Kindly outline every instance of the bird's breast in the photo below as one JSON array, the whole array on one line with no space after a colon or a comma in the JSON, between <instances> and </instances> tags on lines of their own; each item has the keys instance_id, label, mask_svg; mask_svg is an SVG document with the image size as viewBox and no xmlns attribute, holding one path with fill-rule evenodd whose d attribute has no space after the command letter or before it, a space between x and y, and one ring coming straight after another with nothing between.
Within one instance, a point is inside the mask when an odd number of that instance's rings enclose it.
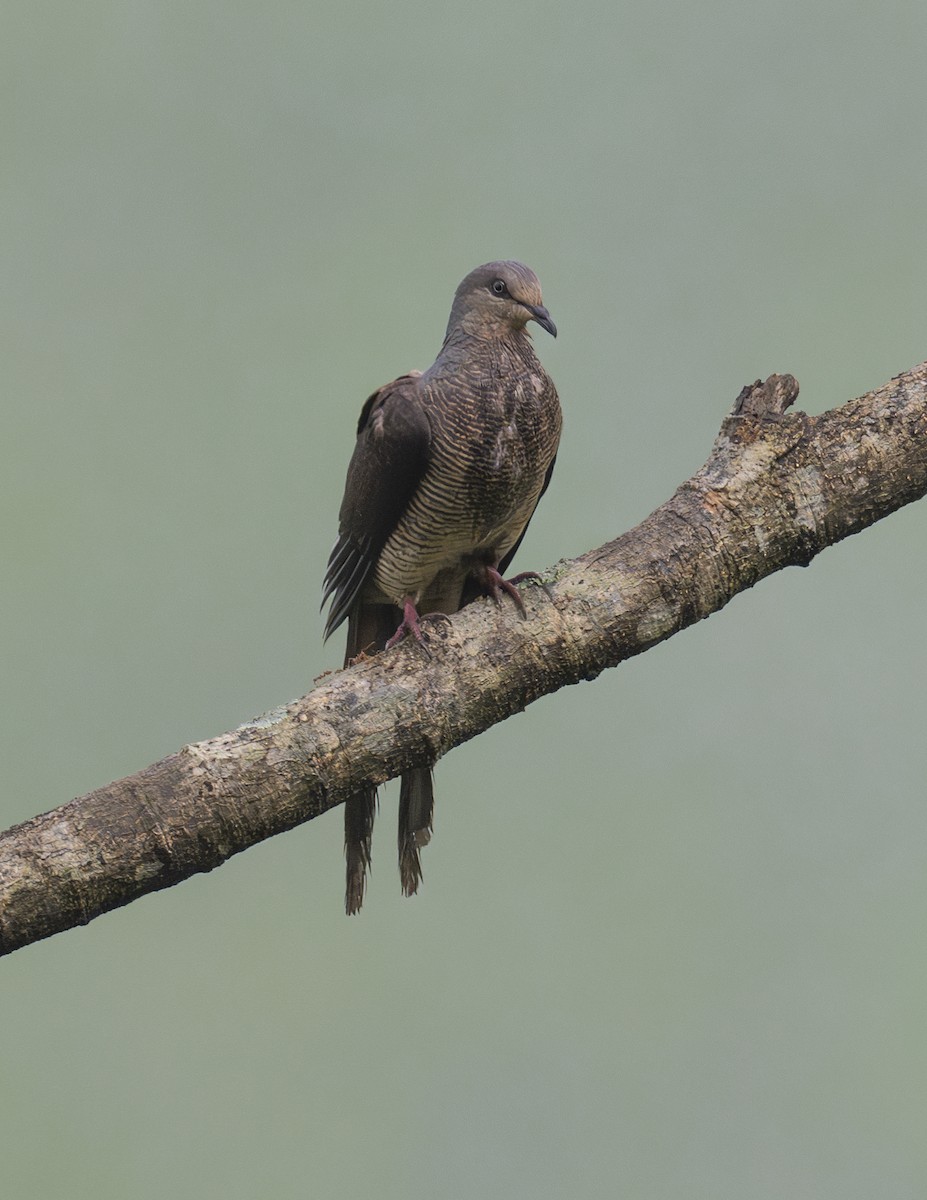
<instances>
[{"instance_id":1,"label":"bird's breast","mask_svg":"<svg viewBox=\"0 0 927 1200\"><path fill-rule=\"evenodd\" d=\"M459 575L461 585L475 560L498 561L516 543L533 511L559 440L560 414L556 393L545 374L493 372L448 390L435 388L425 403L432 431L430 460L424 478L379 557L374 579L379 590L395 602L407 595L421 595L438 575Z\"/></svg>"}]
</instances>

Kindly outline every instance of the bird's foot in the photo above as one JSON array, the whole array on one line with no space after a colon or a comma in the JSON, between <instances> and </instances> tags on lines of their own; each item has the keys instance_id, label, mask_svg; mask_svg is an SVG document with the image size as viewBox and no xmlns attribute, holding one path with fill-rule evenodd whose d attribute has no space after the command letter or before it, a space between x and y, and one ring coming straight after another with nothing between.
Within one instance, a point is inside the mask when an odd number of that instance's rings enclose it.
<instances>
[{"instance_id":1,"label":"bird's foot","mask_svg":"<svg viewBox=\"0 0 927 1200\"><path fill-rule=\"evenodd\" d=\"M409 597L404 601L402 621L396 631L385 643L385 648L390 649L401 641L405 636L410 635L421 645L425 645L424 637L417 608Z\"/></svg>"},{"instance_id":2,"label":"bird's foot","mask_svg":"<svg viewBox=\"0 0 927 1200\"><path fill-rule=\"evenodd\" d=\"M419 644L424 652L430 657L430 653L422 626L423 622L438 621L451 622L450 614L438 611L419 615L416 607L410 599L406 599L403 606L403 619L396 631L385 645L385 649L389 649L400 642L407 635L411 635Z\"/></svg>"},{"instance_id":3,"label":"bird's foot","mask_svg":"<svg viewBox=\"0 0 927 1200\"><path fill-rule=\"evenodd\" d=\"M541 581L541 576L536 572L522 572L507 581L496 568L484 564L477 568L474 573L477 581L492 598L497 605L501 603L501 596L503 592L511 597L523 616L527 615L523 599L516 585L529 580Z\"/></svg>"}]
</instances>

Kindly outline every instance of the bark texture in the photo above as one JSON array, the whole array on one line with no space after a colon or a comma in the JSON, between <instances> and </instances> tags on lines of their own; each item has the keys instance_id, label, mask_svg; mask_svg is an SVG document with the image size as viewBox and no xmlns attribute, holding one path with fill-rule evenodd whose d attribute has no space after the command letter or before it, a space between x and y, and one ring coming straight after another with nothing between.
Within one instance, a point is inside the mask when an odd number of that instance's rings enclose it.
<instances>
[{"instance_id":1,"label":"bark texture","mask_svg":"<svg viewBox=\"0 0 927 1200\"><path fill-rule=\"evenodd\" d=\"M593 677L723 607L733 596L784 566L809 564L819 552L927 493L927 362L860 398L816 417L787 411L799 389L791 376L776 376L743 389L704 466L641 524L613 541L548 571L543 586L524 584L525 620L511 604L472 603L452 620L428 625L429 657L410 639L390 652L321 678L307 695L231 732L194 744L126 779L108 785L0 834L0 954L10 952L222 863L230 856L340 804L366 780L379 783L428 762L560 687Z\"/></svg>"}]
</instances>

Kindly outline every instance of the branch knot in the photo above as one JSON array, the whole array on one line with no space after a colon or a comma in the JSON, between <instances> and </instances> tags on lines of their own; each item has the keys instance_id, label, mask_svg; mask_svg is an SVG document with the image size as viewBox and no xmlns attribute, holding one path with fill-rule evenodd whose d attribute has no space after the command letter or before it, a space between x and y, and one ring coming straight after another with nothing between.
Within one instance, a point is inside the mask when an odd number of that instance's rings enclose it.
<instances>
[{"instance_id":1,"label":"branch knot","mask_svg":"<svg viewBox=\"0 0 927 1200\"><path fill-rule=\"evenodd\" d=\"M764 382L758 379L753 383L744 387L736 400L730 416L752 416L775 420L782 416L786 410L793 405L799 394L799 383L790 373L783 375L772 375Z\"/></svg>"}]
</instances>

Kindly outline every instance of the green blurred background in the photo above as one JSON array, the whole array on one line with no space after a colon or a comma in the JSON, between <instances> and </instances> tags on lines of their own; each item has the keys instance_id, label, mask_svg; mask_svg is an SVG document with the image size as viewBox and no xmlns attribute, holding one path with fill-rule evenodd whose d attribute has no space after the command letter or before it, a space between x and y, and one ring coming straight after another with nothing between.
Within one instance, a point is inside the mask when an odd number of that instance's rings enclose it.
<instances>
[{"instance_id":1,"label":"green blurred background","mask_svg":"<svg viewBox=\"0 0 927 1200\"><path fill-rule=\"evenodd\" d=\"M340 636L321 648L318 597L360 403L376 385L435 356L458 279L489 257L521 257L538 271L561 338L536 342L559 386L567 419L557 474L518 559L523 570L581 552L634 525L701 464L740 386L774 371L794 372L812 413L843 402L927 358L926 9L922 2L554 3L290 3L10 0L2 12L2 296L2 824L17 822L298 695L341 656ZM421 896L402 901L394 862L395 784L384 794L371 891L360 919L344 918L341 811L241 855L219 870L14 955L0 966L0 1168L4 1198L392 1197L905 1198L927 1195L927 1022L923 589L925 508L916 506L735 600L725 612L593 683L561 692L450 755L438 768L439 808Z\"/></svg>"}]
</instances>

